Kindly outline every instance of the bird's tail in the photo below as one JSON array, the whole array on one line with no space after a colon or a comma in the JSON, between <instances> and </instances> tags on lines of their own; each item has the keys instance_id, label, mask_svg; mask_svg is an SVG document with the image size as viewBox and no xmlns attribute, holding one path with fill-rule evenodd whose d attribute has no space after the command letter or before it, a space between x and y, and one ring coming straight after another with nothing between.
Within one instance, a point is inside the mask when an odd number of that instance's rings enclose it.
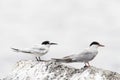
<instances>
[{"instance_id":1,"label":"bird's tail","mask_svg":"<svg viewBox=\"0 0 120 80\"><path fill-rule=\"evenodd\" d=\"M72 62L72 59L62 59L50 58L54 61L59 62L68 63Z\"/></svg>"},{"instance_id":2,"label":"bird's tail","mask_svg":"<svg viewBox=\"0 0 120 80\"><path fill-rule=\"evenodd\" d=\"M12 48L11 49L16 52L21 52L21 50L20 49Z\"/></svg>"},{"instance_id":3,"label":"bird's tail","mask_svg":"<svg viewBox=\"0 0 120 80\"><path fill-rule=\"evenodd\" d=\"M30 53L32 52L28 51L22 50L15 48L10 48L16 52L28 53L32 54Z\"/></svg>"}]
</instances>

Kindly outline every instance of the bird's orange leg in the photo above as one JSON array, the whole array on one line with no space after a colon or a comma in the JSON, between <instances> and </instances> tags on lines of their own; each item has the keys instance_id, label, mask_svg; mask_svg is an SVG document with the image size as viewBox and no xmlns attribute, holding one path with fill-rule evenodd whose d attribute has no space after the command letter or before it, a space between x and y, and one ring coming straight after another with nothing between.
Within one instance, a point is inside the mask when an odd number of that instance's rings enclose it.
<instances>
[{"instance_id":1,"label":"bird's orange leg","mask_svg":"<svg viewBox=\"0 0 120 80\"><path fill-rule=\"evenodd\" d=\"M90 65L89 62L85 63L84 69L86 67L90 67Z\"/></svg>"},{"instance_id":2,"label":"bird's orange leg","mask_svg":"<svg viewBox=\"0 0 120 80\"><path fill-rule=\"evenodd\" d=\"M89 61L88 63L87 61L88 67L90 67Z\"/></svg>"},{"instance_id":3,"label":"bird's orange leg","mask_svg":"<svg viewBox=\"0 0 120 80\"><path fill-rule=\"evenodd\" d=\"M88 67L87 63L85 61L84 65L85 64L84 68Z\"/></svg>"}]
</instances>

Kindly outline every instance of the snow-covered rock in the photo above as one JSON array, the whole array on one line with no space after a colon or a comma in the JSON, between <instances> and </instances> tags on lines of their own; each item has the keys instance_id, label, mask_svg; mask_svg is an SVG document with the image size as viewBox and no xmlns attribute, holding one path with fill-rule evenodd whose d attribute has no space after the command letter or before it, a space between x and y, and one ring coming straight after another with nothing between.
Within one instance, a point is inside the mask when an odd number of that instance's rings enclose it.
<instances>
[{"instance_id":1,"label":"snow-covered rock","mask_svg":"<svg viewBox=\"0 0 120 80\"><path fill-rule=\"evenodd\" d=\"M31 61L20 61L17 63L15 69L5 78L1 80L120 80L120 74L119 74L115 72L110 71L97 68L93 67L86 68L76 69L72 67L63 65L63 64L52 61L45 61L39 62L33 61L29 60Z\"/></svg>"}]
</instances>

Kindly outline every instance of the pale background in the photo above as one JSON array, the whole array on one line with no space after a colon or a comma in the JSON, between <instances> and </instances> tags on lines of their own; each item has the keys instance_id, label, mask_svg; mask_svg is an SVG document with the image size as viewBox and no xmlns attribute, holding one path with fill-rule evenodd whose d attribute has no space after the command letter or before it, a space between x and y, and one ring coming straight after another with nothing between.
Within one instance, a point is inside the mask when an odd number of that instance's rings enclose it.
<instances>
[{"instance_id":1,"label":"pale background","mask_svg":"<svg viewBox=\"0 0 120 80\"><path fill-rule=\"evenodd\" d=\"M95 59L90 64L96 67L105 69L115 71L120 73L120 1L118 0L0 0L0 78L5 77L13 68L13 67L17 61L22 60L34 60L34 56L32 55L25 54L21 53L16 53L11 50L10 47L23 48L27 48L40 43L45 40L49 40L55 42L56 42L60 45L54 46L52 46L50 52L46 55L41 58L43 59L49 59L53 57L55 57L59 58L68 55L81 52L84 48L88 47L89 44L93 41L97 41L106 46L105 48L99 48L99 53ZM77 68L83 67L83 63L74 63L70 65Z\"/></svg>"}]
</instances>

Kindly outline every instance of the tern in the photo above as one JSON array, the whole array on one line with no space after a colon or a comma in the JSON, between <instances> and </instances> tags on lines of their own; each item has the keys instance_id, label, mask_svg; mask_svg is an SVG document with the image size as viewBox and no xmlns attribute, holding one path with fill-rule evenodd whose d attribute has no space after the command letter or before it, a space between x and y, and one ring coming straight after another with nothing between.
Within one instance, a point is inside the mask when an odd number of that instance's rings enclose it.
<instances>
[{"instance_id":1,"label":"tern","mask_svg":"<svg viewBox=\"0 0 120 80\"><path fill-rule=\"evenodd\" d=\"M15 48L10 48L13 50L17 52L27 53L37 55L37 57L35 57L37 61L41 61L41 58L40 57L46 54L46 52L47 54L51 45L57 45L57 43L52 43L49 41L43 41L41 44L41 46L34 47L27 50L23 50Z\"/></svg>"},{"instance_id":2,"label":"tern","mask_svg":"<svg viewBox=\"0 0 120 80\"><path fill-rule=\"evenodd\" d=\"M82 62L86 65L83 67L90 67L89 61L93 60L98 53L98 47L103 47L105 46L95 41L93 41L89 46L89 47L81 52L82 53L75 54L61 58L61 59L52 58L52 60L56 61L57 62L71 63L72 62Z\"/></svg>"}]
</instances>

